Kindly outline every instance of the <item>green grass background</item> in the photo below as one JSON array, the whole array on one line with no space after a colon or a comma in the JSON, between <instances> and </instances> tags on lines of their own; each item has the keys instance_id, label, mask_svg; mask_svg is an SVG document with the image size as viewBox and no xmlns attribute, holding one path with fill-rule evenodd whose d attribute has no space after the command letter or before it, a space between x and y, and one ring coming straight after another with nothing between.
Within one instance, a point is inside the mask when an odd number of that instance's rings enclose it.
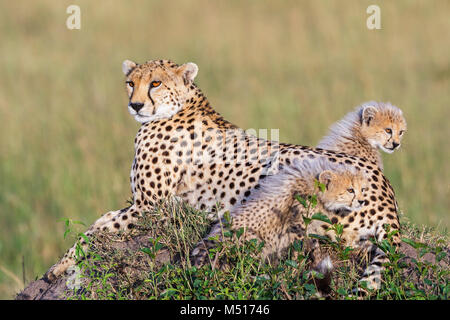
<instances>
[{"instance_id":1,"label":"green grass background","mask_svg":"<svg viewBox=\"0 0 450 320\"><path fill-rule=\"evenodd\" d=\"M395 188L399 204L406 217L415 222L445 229L450 225L449 209L450 67L450 3L446 1L171 1L16 1L0 1L0 298L10 298L23 287L23 262L26 282L40 275L73 243L63 240L64 227L61 218L73 218L90 224L103 212L124 207L130 195L129 171L133 156L133 139L139 125L128 113L121 63L125 58L141 62L157 58L169 58L178 63L195 61L200 69L196 80L214 107L228 119L244 128L280 128L280 141L314 146L330 125L358 104L370 100L390 101L403 109L408 122L408 129L402 148L396 154L384 156L385 172ZM366 7L375 3L381 7L382 30L366 29ZM81 30L68 30L66 7L77 3L81 8Z\"/></svg>"}]
</instances>

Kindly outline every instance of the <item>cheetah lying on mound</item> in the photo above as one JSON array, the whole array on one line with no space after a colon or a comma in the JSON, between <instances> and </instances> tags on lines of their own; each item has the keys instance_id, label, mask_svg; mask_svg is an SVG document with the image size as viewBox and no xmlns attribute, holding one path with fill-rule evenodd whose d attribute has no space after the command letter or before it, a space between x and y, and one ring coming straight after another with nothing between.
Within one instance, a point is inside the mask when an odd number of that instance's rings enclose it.
<instances>
[{"instance_id":1,"label":"cheetah lying on mound","mask_svg":"<svg viewBox=\"0 0 450 320\"><path fill-rule=\"evenodd\" d=\"M363 104L348 114L342 119L331 126L329 134L320 141L317 147L319 148L341 152L363 158L376 163L382 171L383 167L381 156L378 149L388 153L392 153L400 147L402 138L406 130L407 124L402 112L400 109L388 103L370 101Z\"/></svg>"},{"instance_id":2,"label":"cheetah lying on mound","mask_svg":"<svg viewBox=\"0 0 450 320\"><path fill-rule=\"evenodd\" d=\"M167 60L153 60L140 65L127 60L123 64L122 69L126 76L126 85L129 98L128 111L142 124L135 139L135 154L130 176L133 204L121 210L107 212L84 233L88 237L99 230L116 232L132 229L142 213L149 211L162 200L171 196L177 196L197 208L214 213L218 219L227 211L244 202L257 190L260 177L277 173L280 168L290 165L294 161L324 159L332 163L353 166L366 172L369 189L364 193L364 207L347 215L355 220L343 224L345 230L356 235L363 243L369 235L378 241L387 237L383 224L388 224L392 230L399 230L397 208L393 190L388 180L372 161L332 151L289 144L282 144L253 136L227 121L212 108L204 94L193 82L199 69L192 63L179 65ZM55 279L75 263L75 247L72 247L59 262L52 267L47 274L49 280ZM377 249L368 268L379 268L384 254ZM369 232L360 238L358 231L363 228ZM368 242L368 246L375 250L376 246ZM394 242L399 244L399 238L395 235ZM356 219L358 215L366 219L361 220ZM82 239L81 244L86 248L86 243Z\"/></svg>"}]
</instances>

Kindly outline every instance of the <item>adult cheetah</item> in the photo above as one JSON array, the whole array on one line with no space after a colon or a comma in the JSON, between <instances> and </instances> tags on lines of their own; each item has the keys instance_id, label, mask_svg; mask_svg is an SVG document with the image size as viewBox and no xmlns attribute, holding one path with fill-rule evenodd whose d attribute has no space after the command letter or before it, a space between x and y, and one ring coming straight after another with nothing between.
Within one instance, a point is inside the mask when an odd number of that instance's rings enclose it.
<instances>
[{"instance_id":1,"label":"adult cheetah","mask_svg":"<svg viewBox=\"0 0 450 320\"><path fill-rule=\"evenodd\" d=\"M168 60L153 60L139 65L126 59L123 64L129 101L128 110L142 124L135 139L135 154L130 177L134 204L121 210L107 212L86 231L87 236L100 230L113 231L132 229L140 215L165 198L176 195L199 209L210 211L219 219L224 212L245 201L257 189L260 178L278 172L279 168L291 164L294 159L325 159L333 163L352 165L366 171L370 187L364 195L364 207L353 215L368 216L370 236L379 241L387 237L383 224L388 224L392 230L399 230L399 224L394 192L388 180L372 161L332 151L290 144L282 144L253 136L227 121L211 107L206 97L194 83L199 68L192 62L180 65ZM61 261L52 267L46 275L50 280L54 279L75 263L73 246L64 256ZM363 225L345 224L344 228L356 228L366 227L365 221ZM372 259L383 256L379 249ZM374 261L374 266L378 267L379 260ZM398 237L393 240L399 242Z\"/></svg>"}]
</instances>

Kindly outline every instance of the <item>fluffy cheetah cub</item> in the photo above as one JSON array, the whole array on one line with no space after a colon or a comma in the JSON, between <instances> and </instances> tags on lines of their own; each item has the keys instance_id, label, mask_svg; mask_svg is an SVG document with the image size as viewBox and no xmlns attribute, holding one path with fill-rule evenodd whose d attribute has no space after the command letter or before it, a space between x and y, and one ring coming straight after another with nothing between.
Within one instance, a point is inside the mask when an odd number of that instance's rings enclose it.
<instances>
[{"instance_id":1,"label":"fluffy cheetah cub","mask_svg":"<svg viewBox=\"0 0 450 320\"><path fill-rule=\"evenodd\" d=\"M324 159L314 161L306 160L302 162L295 160L292 166L286 167L276 175L266 177L255 194L245 203L236 207L230 212L232 229L237 230L244 227L243 240L256 239L265 243L261 254L265 258L275 255L280 258L286 248L297 239L302 239L305 233L303 215L311 215L317 212L325 213L334 223L351 212L358 211L364 204L363 194L366 188L366 178L363 172L353 167L341 164L337 165ZM208 249L215 245L214 241L207 239L217 236L221 239L223 224L219 222L213 226L212 230L206 238L193 252L194 264L198 266L205 263L208 256ZM323 221L314 220L308 227L308 233L327 235L334 239L334 232L327 230L329 225L325 229ZM309 211L295 199L297 195L305 199L313 194L317 195L318 204L315 208ZM325 186L323 192L319 189L316 180ZM346 236L349 240L353 239L350 231Z\"/></svg>"},{"instance_id":2,"label":"fluffy cheetah cub","mask_svg":"<svg viewBox=\"0 0 450 320\"><path fill-rule=\"evenodd\" d=\"M389 103L377 102L371 101L363 104L348 114L342 119L331 126L329 134L320 141L317 147L319 148L341 152L370 160L376 163L380 169L384 169L378 148L387 153L392 153L400 147L402 138L407 128L406 121L401 110Z\"/></svg>"}]
</instances>

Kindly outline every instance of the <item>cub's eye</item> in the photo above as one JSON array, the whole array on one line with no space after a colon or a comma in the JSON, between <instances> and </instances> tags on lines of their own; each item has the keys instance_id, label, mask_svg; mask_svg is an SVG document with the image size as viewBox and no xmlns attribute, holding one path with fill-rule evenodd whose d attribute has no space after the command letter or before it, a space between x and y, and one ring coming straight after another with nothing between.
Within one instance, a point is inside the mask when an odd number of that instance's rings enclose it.
<instances>
[{"instance_id":1,"label":"cub's eye","mask_svg":"<svg viewBox=\"0 0 450 320\"><path fill-rule=\"evenodd\" d=\"M161 81L152 81L150 85L150 88L154 88L159 86L161 85Z\"/></svg>"},{"instance_id":2,"label":"cub's eye","mask_svg":"<svg viewBox=\"0 0 450 320\"><path fill-rule=\"evenodd\" d=\"M403 136L404 130L401 130L399 133L400 137L402 134Z\"/></svg>"},{"instance_id":3,"label":"cub's eye","mask_svg":"<svg viewBox=\"0 0 450 320\"><path fill-rule=\"evenodd\" d=\"M385 131L386 133L391 134L392 134L392 130L390 128L386 128Z\"/></svg>"},{"instance_id":4,"label":"cub's eye","mask_svg":"<svg viewBox=\"0 0 450 320\"><path fill-rule=\"evenodd\" d=\"M363 188L361 189L362 193L366 192L368 188Z\"/></svg>"},{"instance_id":5,"label":"cub's eye","mask_svg":"<svg viewBox=\"0 0 450 320\"><path fill-rule=\"evenodd\" d=\"M347 188L347 192L354 194L352 193L354 193L354 189L353 188L349 188L348 190Z\"/></svg>"},{"instance_id":6,"label":"cub's eye","mask_svg":"<svg viewBox=\"0 0 450 320\"><path fill-rule=\"evenodd\" d=\"M127 81L127 83L126 81L127 85L131 87L132 89L134 87L134 83L131 81Z\"/></svg>"}]
</instances>

